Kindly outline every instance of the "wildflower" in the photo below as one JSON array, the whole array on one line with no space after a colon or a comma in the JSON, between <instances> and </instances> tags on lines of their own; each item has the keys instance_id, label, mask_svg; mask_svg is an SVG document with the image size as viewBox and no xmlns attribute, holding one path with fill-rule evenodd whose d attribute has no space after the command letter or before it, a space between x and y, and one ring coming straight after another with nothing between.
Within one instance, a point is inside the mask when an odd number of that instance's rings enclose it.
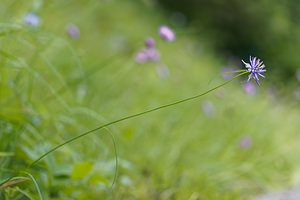
<instances>
[{"instance_id":1,"label":"wildflower","mask_svg":"<svg viewBox=\"0 0 300 200\"><path fill-rule=\"evenodd\" d=\"M78 38L80 35L80 31L78 27L76 25L72 24L68 24L66 27L66 31L71 38L74 39Z\"/></svg>"},{"instance_id":2,"label":"wildflower","mask_svg":"<svg viewBox=\"0 0 300 200\"><path fill-rule=\"evenodd\" d=\"M201 105L202 109L202 110L207 117L209 118L213 118L215 115L215 108L212 102L207 100L205 101L203 101Z\"/></svg>"},{"instance_id":3,"label":"wildflower","mask_svg":"<svg viewBox=\"0 0 300 200\"><path fill-rule=\"evenodd\" d=\"M145 51L147 55L148 59L148 60L153 61L154 61L154 62L159 60L160 56L160 55L159 51L153 48L146 48Z\"/></svg>"},{"instance_id":4,"label":"wildflower","mask_svg":"<svg viewBox=\"0 0 300 200\"><path fill-rule=\"evenodd\" d=\"M34 13L30 12L26 14L23 19L23 22L28 25L36 27L37 26L38 26L40 20L39 17Z\"/></svg>"},{"instance_id":5,"label":"wildflower","mask_svg":"<svg viewBox=\"0 0 300 200\"><path fill-rule=\"evenodd\" d=\"M256 88L255 84L254 84L251 82L246 82L243 84L243 88L246 93L250 95L254 95L256 92Z\"/></svg>"},{"instance_id":6,"label":"wildflower","mask_svg":"<svg viewBox=\"0 0 300 200\"><path fill-rule=\"evenodd\" d=\"M172 41L175 40L175 35L174 31L167 26L165 25L163 25L159 27L158 31L162 38L163 38L168 41Z\"/></svg>"},{"instance_id":7,"label":"wildflower","mask_svg":"<svg viewBox=\"0 0 300 200\"><path fill-rule=\"evenodd\" d=\"M147 61L148 57L147 59L147 54L142 50L140 50L140 51L136 53L135 57L135 61L141 64Z\"/></svg>"},{"instance_id":8,"label":"wildflower","mask_svg":"<svg viewBox=\"0 0 300 200\"><path fill-rule=\"evenodd\" d=\"M147 37L145 40L145 45L148 47L153 47L155 43L154 39L150 37Z\"/></svg>"},{"instance_id":9,"label":"wildflower","mask_svg":"<svg viewBox=\"0 0 300 200\"><path fill-rule=\"evenodd\" d=\"M143 63L149 60L154 62L159 60L160 56L160 55L159 51L154 48L144 48L142 49L138 52L137 53L135 56L135 58L136 62L141 63Z\"/></svg>"},{"instance_id":10,"label":"wildflower","mask_svg":"<svg viewBox=\"0 0 300 200\"><path fill-rule=\"evenodd\" d=\"M155 42L153 38L149 37L148 36L145 40L145 45L147 46L136 53L135 58L136 62L141 63L143 63L147 61L152 61L154 62L159 60L160 58L160 52L155 48L154 47Z\"/></svg>"},{"instance_id":11,"label":"wildflower","mask_svg":"<svg viewBox=\"0 0 300 200\"><path fill-rule=\"evenodd\" d=\"M240 137L238 143L240 148L247 148L252 144L252 140L251 137L247 135L244 135Z\"/></svg>"},{"instance_id":12,"label":"wildflower","mask_svg":"<svg viewBox=\"0 0 300 200\"><path fill-rule=\"evenodd\" d=\"M258 75L264 78L266 77L261 74L262 73L267 71L264 69L262 69L266 66L259 60L261 59L255 58L257 57L251 58L251 55L250 57L250 64L245 62L242 59L242 61L247 69L247 70L250 74L248 80L248 81L252 78L254 78L257 84L260 85L258 81L259 79L258 80Z\"/></svg>"}]
</instances>

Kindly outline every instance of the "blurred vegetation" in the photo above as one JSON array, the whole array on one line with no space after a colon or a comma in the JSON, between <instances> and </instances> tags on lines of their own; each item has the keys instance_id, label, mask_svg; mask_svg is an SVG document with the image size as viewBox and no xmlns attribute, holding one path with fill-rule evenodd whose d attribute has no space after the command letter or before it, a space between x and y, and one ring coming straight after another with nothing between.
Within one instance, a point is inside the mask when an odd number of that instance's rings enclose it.
<instances>
[{"instance_id":1,"label":"blurred vegetation","mask_svg":"<svg viewBox=\"0 0 300 200\"><path fill-rule=\"evenodd\" d=\"M121 0L107 1L86 0L52 1L34 0L30 1L2 0L0 4L0 187L0 199L40 199L39 190L44 199L58 200L79 199L179 199L222 200L247 199L260 192L276 188L300 185L299 172L299 156L294 153L299 151L299 103L290 96L282 97L282 89L276 90L263 79L261 87L251 96L241 88L247 77L243 77L200 99L115 125L67 145L51 154L31 168L26 168L30 163L48 150L72 137L110 121L197 94L224 82L219 73L220 66L227 64L212 48L215 44L211 37L191 33L190 29L175 27L177 38L172 44L162 40L157 33L157 28L162 24L171 25L170 21L152 1ZM153 36L162 57L159 62L139 64L134 61L135 52L144 47L143 41L146 36ZM35 12L40 18L40 24L36 27L25 25L22 18L29 12ZM116 139L119 161L116 185L111 188L115 173L115 150L110 132ZM80 36L74 39L67 34L65 28L71 23L80 28ZM169 76L161 77L157 71L162 64L168 68ZM16 177L5 188L1 183L11 176ZM265 59L268 64L279 58ZM241 145L241 138L247 142Z\"/></svg>"},{"instance_id":2,"label":"blurred vegetation","mask_svg":"<svg viewBox=\"0 0 300 200\"><path fill-rule=\"evenodd\" d=\"M298 0L288 0L284 1L276 0L270 0L256 1L248 0L244 1L236 0L227 0L229 1L215 0L157 0L163 7L169 10L169 13L178 12L182 13L186 16L188 25L213 42L214 47L225 56L235 56L240 58L247 59L249 55L258 56L264 60L268 65L273 77L281 81L294 80L294 75L300 64L300 57L297 52L300 52L300 42L299 38L300 32L300 5Z\"/></svg>"}]
</instances>

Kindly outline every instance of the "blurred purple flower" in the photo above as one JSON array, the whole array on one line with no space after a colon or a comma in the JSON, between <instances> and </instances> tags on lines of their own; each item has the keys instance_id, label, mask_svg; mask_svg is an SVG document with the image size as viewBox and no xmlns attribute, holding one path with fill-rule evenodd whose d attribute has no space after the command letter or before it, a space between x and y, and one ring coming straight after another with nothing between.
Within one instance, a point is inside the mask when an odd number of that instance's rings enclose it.
<instances>
[{"instance_id":1,"label":"blurred purple flower","mask_svg":"<svg viewBox=\"0 0 300 200\"><path fill-rule=\"evenodd\" d=\"M136 53L135 57L135 61L141 64L147 61L148 58L146 53L142 50L140 50L140 51Z\"/></svg>"},{"instance_id":2,"label":"blurred purple flower","mask_svg":"<svg viewBox=\"0 0 300 200\"><path fill-rule=\"evenodd\" d=\"M147 55L149 60L151 61L155 61L154 62L159 60L160 56L160 55L159 51L153 48L146 48L145 52L146 52Z\"/></svg>"},{"instance_id":3,"label":"blurred purple flower","mask_svg":"<svg viewBox=\"0 0 300 200\"><path fill-rule=\"evenodd\" d=\"M80 31L78 27L76 25L72 24L68 24L66 27L66 31L71 38L74 39L78 38L80 35Z\"/></svg>"},{"instance_id":4,"label":"blurred purple flower","mask_svg":"<svg viewBox=\"0 0 300 200\"><path fill-rule=\"evenodd\" d=\"M158 32L162 38L163 38L168 41L172 41L175 40L175 35L174 31L167 26L165 25L161 25L158 30Z\"/></svg>"},{"instance_id":5,"label":"blurred purple flower","mask_svg":"<svg viewBox=\"0 0 300 200\"><path fill-rule=\"evenodd\" d=\"M169 75L169 71L168 67L162 64L161 64L157 66L156 69L156 70L158 77L164 79L168 77Z\"/></svg>"},{"instance_id":6,"label":"blurred purple flower","mask_svg":"<svg viewBox=\"0 0 300 200\"><path fill-rule=\"evenodd\" d=\"M256 88L255 84L254 84L251 82L246 82L244 83L243 84L243 88L246 93L250 95L254 95L256 92Z\"/></svg>"},{"instance_id":7,"label":"blurred purple flower","mask_svg":"<svg viewBox=\"0 0 300 200\"><path fill-rule=\"evenodd\" d=\"M39 15L38 17L35 13L29 12L24 16L23 21L24 23L30 26L34 26L34 27L38 26L38 25L40 21Z\"/></svg>"},{"instance_id":8,"label":"blurred purple flower","mask_svg":"<svg viewBox=\"0 0 300 200\"><path fill-rule=\"evenodd\" d=\"M215 115L215 108L212 102L207 100L205 101L203 101L201 105L203 113L209 118L213 118Z\"/></svg>"},{"instance_id":9,"label":"blurred purple flower","mask_svg":"<svg viewBox=\"0 0 300 200\"><path fill-rule=\"evenodd\" d=\"M240 137L238 143L240 148L247 148L251 146L252 142L252 140L250 136L248 135L244 135Z\"/></svg>"},{"instance_id":10,"label":"blurred purple flower","mask_svg":"<svg viewBox=\"0 0 300 200\"><path fill-rule=\"evenodd\" d=\"M145 40L145 45L148 47L153 47L155 44L155 42L153 38L151 37L147 37Z\"/></svg>"},{"instance_id":11,"label":"blurred purple flower","mask_svg":"<svg viewBox=\"0 0 300 200\"><path fill-rule=\"evenodd\" d=\"M298 69L296 73L297 80L300 82L300 69Z\"/></svg>"},{"instance_id":12,"label":"blurred purple flower","mask_svg":"<svg viewBox=\"0 0 300 200\"><path fill-rule=\"evenodd\" d=\"M225 72L230 72L235 70L231 67L224 67L222 68L221 69L221 73L225 73L227 74L222 74L222 77L225 79L230 79L234 77L234 74L232 73L227 73Z\"/></svg>"},{"instance_id":13,"label":"blurred purple flower","mask_svg":"<svg viewBox=\"0 0 300 200\"><path fill-rule=\"evenodd\" d=\"M297 87L294 92L294 93L296 100L299 100L300 102L300 87Z\"/></svg>"},{"instance_id":14,"label":"blurred purple flower","mask_svg":"<svg viewBox=\"0 0 300 200\"><path fill-rule=\"evenodd\" d=\"M154 62L159 60L160 56L160 55L159 51L154 48L144 48L142 49L138 52L136 53L135 58L136 62L141 63L143 63L149 60L149 61L153 61Z\"/></svg>"},{"instance_id":15,"label":"blurred purple flower","mask_svg":"<svg viewBox=\"0 0 300 200\"><path fill-rule=\"evenodd\" d=\"M261 60L256 57L251 58L251 55L250 57L250 64L245 62L242 60L241 60L244 64L247 69L247 70L250 74L248 78L248 82L251 78L254 78L257 84L260 85L258 81L258 75L264 78L266 77L261 74L262 73L266 72L266 70L262 68L266 67L265 66L262 61L261 63L260 61Z\"/></svg>"}]
</instances>

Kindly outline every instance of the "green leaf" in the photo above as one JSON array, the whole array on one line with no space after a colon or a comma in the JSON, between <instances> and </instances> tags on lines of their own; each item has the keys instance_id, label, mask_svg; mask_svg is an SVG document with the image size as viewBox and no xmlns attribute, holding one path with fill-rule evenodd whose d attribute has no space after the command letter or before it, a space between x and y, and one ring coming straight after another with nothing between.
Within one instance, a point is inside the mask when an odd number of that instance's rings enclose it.
<instances>
[{"instance_id":1,"label":"green leaf","mask_svg":"<svg viewBox=\"0 0 300 200\"><path fill-rule=\"evenodd\" d=\"M3 157L14 156L14 153L12 152L0 152L0 157Z\"/></svg>"},{"instance_id":2,"label":"green leaf","mask_svg":"<svg viewBox=\"0 0 300 200\"><path fill-rule=\"evenodd\" d=\"M93 165L93 163L88 161L83 161L85 162L81 162L74 165L76 166L74 166L71 174L71 178L74 179L81 179L87 175L92 169Z\"/></svg>"},{"instance_id":3,"label":"green leaf","mask_svg":"<svg viewBox=\"0 0 300 200\"><path fill-rule=\"evenodd\" d=\"M94 174L89 178L88 183L93 184L100 182L105 183L103 184L108 185L108 182L106 178L99 174Z\"/></svg>"}]
</instances>

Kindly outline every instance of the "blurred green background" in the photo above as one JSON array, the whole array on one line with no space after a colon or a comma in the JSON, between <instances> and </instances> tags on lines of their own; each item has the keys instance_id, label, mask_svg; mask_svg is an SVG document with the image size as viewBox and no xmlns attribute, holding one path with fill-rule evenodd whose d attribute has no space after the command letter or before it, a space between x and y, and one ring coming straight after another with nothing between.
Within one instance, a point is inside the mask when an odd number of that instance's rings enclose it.
<instances>
[{"instance_id":1,"label":"blurred green background","mask_svg":"<svg viewBox=\"0 0 300 200\"><path fill-rule=\"evenodd\" d=\"M16 179L0 185L0 199L52 199L187 199L194 200L249 199L262 192L290 187L300 186L300 160L298 155L300 138L299 109L300 95L299 78L299 4L296 0L280 1L226 1L110 0L23 1L11 0L0 0L0 184L12 176ZM240 58L248 62L250 55L259 57L265 62L267 70L266 79L260 80L261 87L246 82L248 76L242 76L229 84L199 99L116 124L65 146L52 153L31 168L26 167L45 152L71 138L108 122L201 93L226 81L229 76L221 76L221 72L243 68ZM161 54L159 61L140 64L135 61L135 54L145 46L144 39L149 36L155 39L155 47ZM164 41L156 31L161 24L168 25L176 32L176 40L172 42ZM25 24L24 17L29 13L35 13L39 20L36 26ZM116 171L116 157L112 134L115 139L119 164L116 183L111 187Z\"/></svg>"},{"instance_id":2,"label":"blurred green background","mask_svg":"<svg viewBox=\"0 0 300 200\"><path fill-rule=\"evenodd\" d=\"M209 1L203 0L188 0L184 1L178 0L158 0L166 8L173 18L178 18L179 13L184 14L186 23L195 30L204 35L212 41L214 47L225 56L249 57L247 55L259 55L272 66L272 73L277 75L282 81L288 81L294 75L300 64L300 58L298 55L300 43L299 37L300 33L300 5L298 0L292 0L282 1L276 0L250 1L228 0L230 1L214 0Z\"/></svg>"}]
</instances>

